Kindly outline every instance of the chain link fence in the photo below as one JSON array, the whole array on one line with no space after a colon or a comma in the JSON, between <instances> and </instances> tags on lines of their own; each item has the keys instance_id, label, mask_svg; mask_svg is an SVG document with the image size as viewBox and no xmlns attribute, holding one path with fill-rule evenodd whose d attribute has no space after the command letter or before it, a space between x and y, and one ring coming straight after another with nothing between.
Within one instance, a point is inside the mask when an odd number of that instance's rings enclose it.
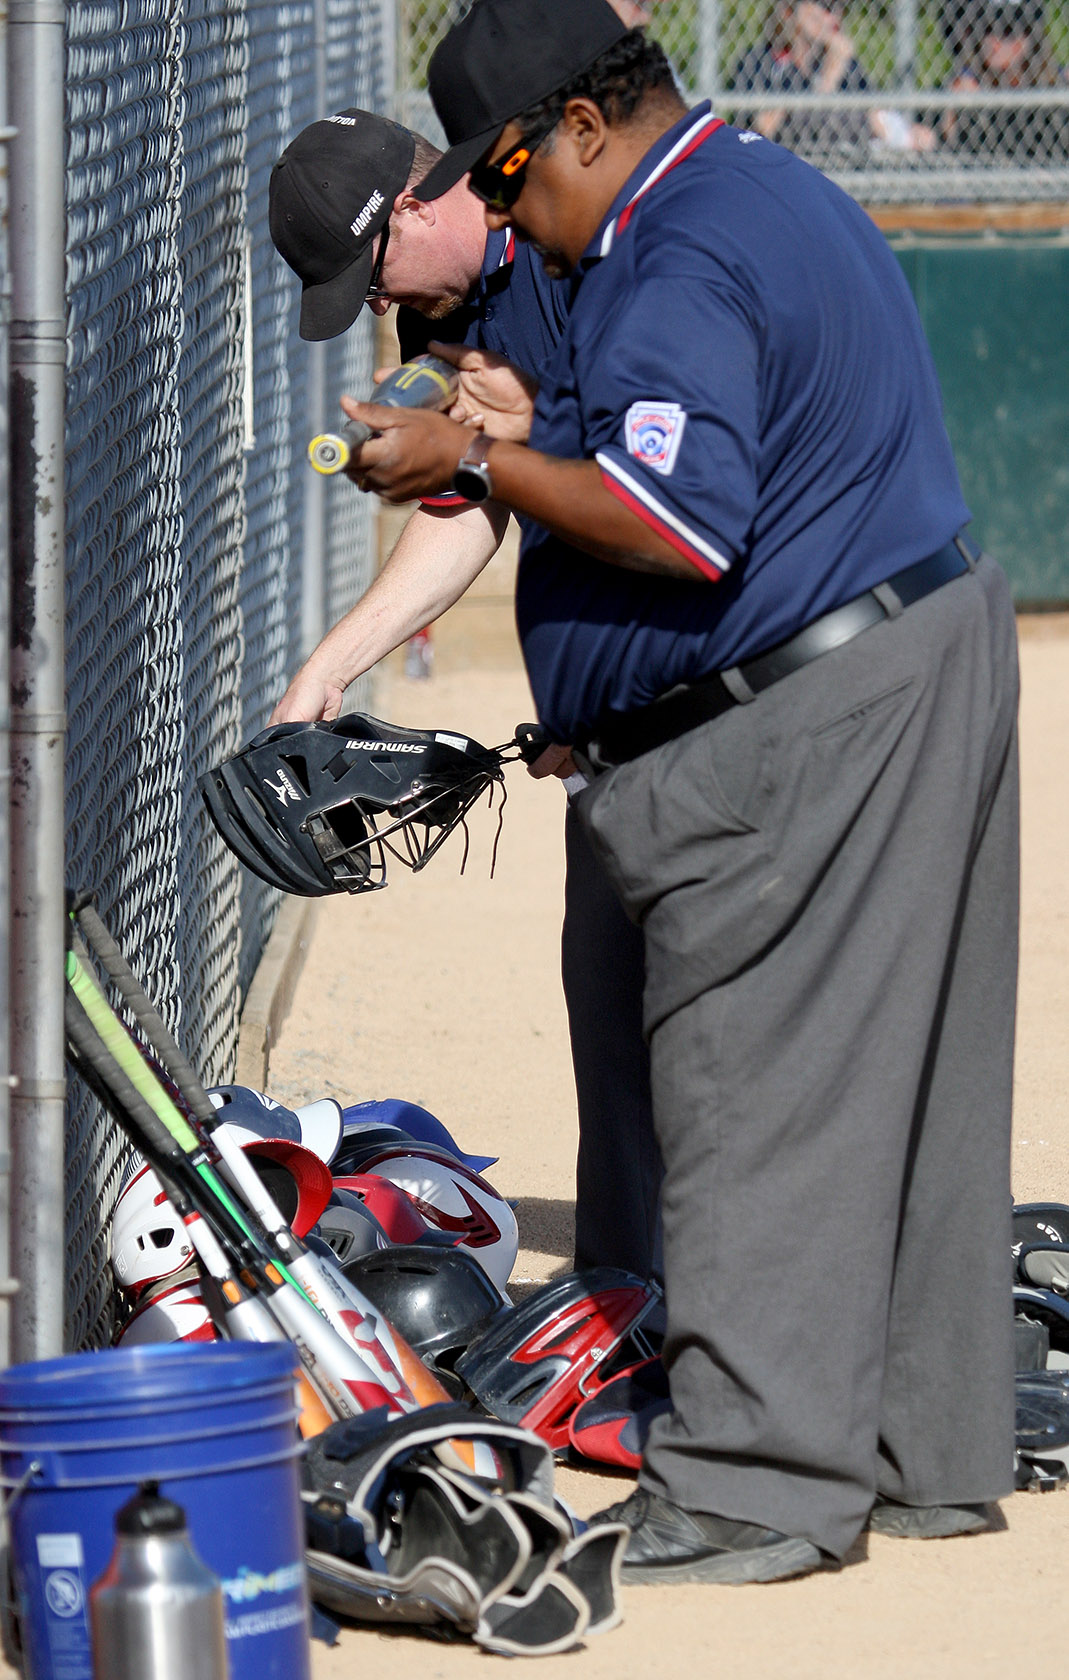
<instances>
[{"instance_id":1,"label":"chain link fence","mask_svg":"<svg viewBox=\"0 0 1069 1680\"><path fill-rule=\"evenodd\" d=\"M865 203L1031 201L1069 199L1069 0L881 0L682 0L648 0L649 30L669 55L688 101L711 98L718 113L793 148ZM441 132L425 92L425 63L442 35L469 8L464 0L400 0L404 51L399 66L399 117L441 144Z\"/></svg>"},{"instance_id":2,"label":"chain link fence","mask_svg":"<svg viewBox=\"0 0 1069 1680\"><path fill-rule=\"evenodd\" d=\"M207 824L195 778L260 728L323 619L338 617L371 577L372 512L365 499L309 479L304 444L336 411L339 392L370 384L371 320L315 353L296 338L297 283L269 243L267 183L274 160L297 130L339 105L388 105L393 6L360 0L74 0L66 7L67 421L67 882L95 890L100 910L206 1082L222 1082L231 1070L240 1004L277 910L278 896L243 873ZM106 1229L127 1147L87 1093L75 1084L67 1107L66 1346L81 1347L107 1341L112 1319Z\"/></svg>"},{"instance_id":3,"label":"chain link fence","mask_svg":"<svg viewBox=\"0 0 1069 1680\"><path fill-rule=\"evenodd\" d=\"M223 1080L232 1064L239 1008L277 910L277 895L241 872L209 828L194 787L197 775L256 731L322 624L338 617L372 575L370 503L304 471L304 442L336 413L339 392L367 388L374 355L369 319L334 344L311 351L296 338L297 283L272 249L267 230L267 177L281 149L304 124L351 103L382 110L441 141L425 89L426 59L467 0L72 0L66 9L67 421L67 881L96 891L101 911L207 1082ZM667 50L685 94L793 146L868 204L1069 200L1069 0L858 0L844 7L805 0L664 0L650 5L651 29ZM105 1232L126 1148L83 1090L73 1089L67 1121L67 1346L99 1345L112 1328Z\"/></svg>"}]
</instances>

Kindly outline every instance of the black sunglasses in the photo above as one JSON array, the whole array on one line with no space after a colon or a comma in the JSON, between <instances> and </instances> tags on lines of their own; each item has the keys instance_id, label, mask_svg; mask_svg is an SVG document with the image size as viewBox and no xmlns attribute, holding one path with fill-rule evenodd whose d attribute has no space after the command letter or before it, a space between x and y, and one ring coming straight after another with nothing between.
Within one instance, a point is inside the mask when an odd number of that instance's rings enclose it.
<instances>
[{"instance_id":1,"label":"black sunglasses","mask_svg":"<svg viewBox=\"0 0 1069 1680\"><path fill-rule=\"evenodd\" d=\"M383 226L381 242L376 260L372 271L366 296L366 300L372 300L376 301L388 298L390 293L382 287L382 275L385 256L389 240L389 220Z\"/></svg>"},{"instance_id":2,"label":"black sunglasses","mask_svg":"<svg viewBox=\"0 0 1069 1680\"><path fill-rule=\"evenodd\" d=\"M536 150L556 127L560 119L558 115L538 129L522 138L510 153L492 162L482 158L473 166L469 175L469 189L488 207L498 212L507 211L513 206L523 190L527 167Z\"/></svg>"}]
</instances>

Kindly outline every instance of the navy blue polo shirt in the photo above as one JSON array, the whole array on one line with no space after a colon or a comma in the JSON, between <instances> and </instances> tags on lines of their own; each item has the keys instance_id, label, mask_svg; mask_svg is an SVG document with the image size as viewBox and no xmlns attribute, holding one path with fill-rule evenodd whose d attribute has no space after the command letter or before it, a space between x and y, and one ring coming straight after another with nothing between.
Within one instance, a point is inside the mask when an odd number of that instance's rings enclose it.
<instances>
[{"instance_id":1,"label":"navy blue polo shirt","mask_svg":"<svg viewBox=\"0 0 1069 1680\"><path fill-rule=\"evenodd\" d=\"M510 229L489 231L479 279L462 307L440 321L433 321L406 306L398 310L397 329L402 361L424 352L430 339L488 349L505 357L539 381L557 351L567 317L571 279L551 280L530 246L516 240ZM445 506L462 503L459 496L424 497L426 505Z\"/></svg>"},{"instance_id":2,"label":"navy blue polo shirt","mask_svg":"<svg viewBox=\"0 0 1069 1680\"><path fill-rule=\"evenodd\" d=\"M604 485L693 564L694 581L630 571L594 559L532 524L524 533L517 596L518 625L539 716L556 738L569 741L606 711L632 711L674 686L752 657L897 571L938 550L968 519L945 429L934 369L907 283L884 237L855 202L795 155L752 133L725 126L703 105L692 111L652 147L618 196L578 267L569 322L555 360L542 380L530 445L552 456L598 460Z\"/></svg>"}]
</instances>

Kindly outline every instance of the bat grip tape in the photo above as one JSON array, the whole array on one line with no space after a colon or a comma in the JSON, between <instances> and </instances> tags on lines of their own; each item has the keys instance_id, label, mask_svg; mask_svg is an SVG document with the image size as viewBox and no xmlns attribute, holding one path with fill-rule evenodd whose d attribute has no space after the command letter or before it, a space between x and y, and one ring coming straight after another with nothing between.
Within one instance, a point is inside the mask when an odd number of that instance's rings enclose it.
<instances>
[{"instance_id":1,"label":"bat grip tape","mask_svg":"<svg viewBox=\"0 0 1069 1680\"><path fill-rule=\"evenodd\" d=\"M211 1129L217 1123L214 1106L188 1060L177 1044L159 1013L143 990L118 946L93 905L82 901L73 912L88 943L117 987L150 1045L172 1077L196 1118Z\"/></svg>"}]
</instances>

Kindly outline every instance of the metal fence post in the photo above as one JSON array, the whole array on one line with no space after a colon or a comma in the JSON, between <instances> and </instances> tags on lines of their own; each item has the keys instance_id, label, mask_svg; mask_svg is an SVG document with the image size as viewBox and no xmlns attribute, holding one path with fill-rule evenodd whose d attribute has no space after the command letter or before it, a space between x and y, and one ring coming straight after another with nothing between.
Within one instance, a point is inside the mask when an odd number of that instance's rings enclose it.
<instances>
[{"instance_id":1,"label":"metal fence post","mask_svg":"<svg viewBox=\"0 0 1069 1680\"><path fill-rule=\"evenodd\" d=\"M915 80L918 19L917 0L895 0L894 11L895 33L895 70L897 82L902 89L912 86Z\"/></svg>"},{"instance_id":2,"label":"metal fence post","mask_svg":"<svg viewBox=\"0 0 1069 1680\"><path fill-rule=\"evenodd\" d=\"M7 420L8 358L7 348L10 311L9 254L7 236L8 206L8 177L7 154L11 133L7 126L8 105L6 64L7 0L0 0L0 605L0 1368L10 1360L10 1179L9 1020L10 860L8 807L10 731L9 674L10 615L9 485L9 430Z\"/></svg>"},{"instance_id":3,"label":"metal fence post","mask_svg":"<svg viewBox=\"0 0 1069 1680\"><path fill-rule=\"evenodd\" d=\"M720 0L700 0L699 18L698 85L699 97L715 99L721 88L720 59Z\"/></svg>"},{"instance_id":4,"label":"metal fence post","mask_svg":"<svg viewBox=\"0 0 1069 1680\"><path fill-rule=\"evenodd\" d=\"M398 0L380 0L380 19L379 36L381 43L382 62L380 82L384 93L384 112L395 120L403 120L400 110L400 97L398 41L399 33Z\"/></svg>"},{"instance_id":5,"label":"metal fence post","mask_svg":"<svg viewBox=\"0 0 1069 1680\"><path fill-rule=\"evenodd\" d=\"M12 1356L29 1360L62 1352L64 1315L64 1045L62 1028L64 924L64 383L66 328L64 289L64 9L59 0L12 0L8 33L11 114L17 133L10 150L12 297L10 385L13 620L11 662L11 1068L16 1082L11 1094L13 1243L12 1266L21 1283L13 1315Z\"/></svg>"},{"instance_id":6,"label":"metal fence post","mask_svg":"<svg viewBox=\"0 0 1069 1680\"><path fill-rule=\"evenodd\" d=\"M306 658L324 633L326 586L326 517L325 480L317 473L307 471L305 475L301 607L301 659ZM309 412L305 417L309 435L337 419L326 415L327 368L325 343L314 343L307 347L307 393ZM327 0L313 0L314 121L327 116Z\"/></svg>"}]
</instances>

